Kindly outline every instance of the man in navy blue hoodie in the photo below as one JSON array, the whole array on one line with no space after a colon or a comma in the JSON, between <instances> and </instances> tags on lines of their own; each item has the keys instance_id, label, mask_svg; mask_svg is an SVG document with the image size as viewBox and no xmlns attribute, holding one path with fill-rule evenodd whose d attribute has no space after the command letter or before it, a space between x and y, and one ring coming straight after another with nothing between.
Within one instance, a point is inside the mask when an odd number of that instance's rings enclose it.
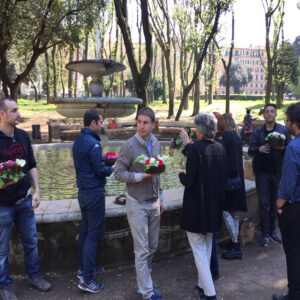
<instances>
[{"instance_id":1,"label":"man in navy blue hoodie","mask_svg":"<svg viewBox=\"0 0 300 300\"><path fill-rule=\"evenodd\" d=\"M96 293L102 290L104 286L95 279L95 262L97 251L98 243L103 232L104 227L105 209L105 202L104 187L106 183L105 177L110 175L113 171L112 167L105 166L102 154L99 135L103 126L103 118L98 110L92 109L86 112L84 116L84 126L79 137L75 141L73 147L73 156L76 173L78 192L78 199L81 210L82 218L81 228L78 243L79 269L77 274L80 279L78 286L81 290L87 291L92 293Z\"/></svg>"},{"instance_id":2,"label":"man in navy blue hoodie","mask_svg":"<svg viewBox=\"0 0 300 300\"><path fill-rule=\"evenodd\" d=\"M40 202L40 194L39 190L37 168L28 134L24 131L15 127L19 122L20 115L17 103L12 99L0 99L0 162L4 162L9 160L24 159L26 163L22 170L25 176L16 183L0 190L0 295L3 300L15 300L17 298L12 289L12 279L9 275L9 265L8 261L9 247L9 243L13 224L15 224L23 244L26 269L29 279L30 284L39 290L45 292L50 290L51 286L47 281L40 276L39 271L40 266L39 263L37 243L36 224L33 210L39 206ZM35 192L31 195L31 184Z\"/></svg>"}]
</instances>

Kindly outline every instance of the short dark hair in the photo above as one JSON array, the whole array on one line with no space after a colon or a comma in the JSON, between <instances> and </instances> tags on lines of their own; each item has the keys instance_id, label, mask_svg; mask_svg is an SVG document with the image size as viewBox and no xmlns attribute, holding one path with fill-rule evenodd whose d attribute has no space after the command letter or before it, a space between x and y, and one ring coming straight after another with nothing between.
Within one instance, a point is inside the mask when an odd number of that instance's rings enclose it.
<instances>
[{"instance_id":1,"label":"short dark hair","mask_svg":"<svg viewBox=\"0 0 300 300\"><path fill-rule=\"evenodd\" d=\"M298 103L291 104L287 109L286 114L289 119L291 122L292 123L296 123L299 129L300 129L300 102L296 102Z\"/></svg>"},{"instance_id":2,"label":"short dark hair","mask_svg":"<svg viewBox=\"0 0 300 300\"><path fill-rule=\"evenodd\" d=\"M6 112L7 111L7 107L5 103L5 101L12 101L17 102L13 99L11 98L7 98L3 97L5 98L0 98L0 110L2 110Z\"/></svg>"},{"instance_id":3,"label":"short dark hair","mask_svg":"<svg viewBox=\"0 0 300 300\"><path fill-rule=\"evenodd\" d=\"M251 110L251 108L246 108L246 113L249 114L250 114Z\"/></svg>"},{"instance_id":4,"label":"short dark hair","mask_svg":"<svg viewBox=\"0 0 300 300\"><path fill-rule=\"evenodd\" d=\"M84 115L84 126L87 127L91 125L91 122L95 120L97 123L99 120L101 115L99 111L95 109L90 109L86 111Z\"/></svg>"},{"instance_id":5,"label":"short dark hair","mask_svg":"<svg viewBox=\"0 0 300 300\"><path fill-rule=\"evenodd\" d=\"M142 108L138 111L136 119L138 119L138 116L141 115L145 115L151 118L152 122L156 121L155 120L155 114L153 110L151 108L147 107L144 107Z\"/></svg>"},{"instance_id":6,"label":"short dark hair","mask_svg":"<svg viewBox=\"0 0 300 300\"><path fill-rule=\"evenodd\" d=\"M276 104L270 103L269 103L264 106L264 112L267 107L271 107L275 108L276 111L277 109L277 108Z\"/></svg>"}]
</instances>

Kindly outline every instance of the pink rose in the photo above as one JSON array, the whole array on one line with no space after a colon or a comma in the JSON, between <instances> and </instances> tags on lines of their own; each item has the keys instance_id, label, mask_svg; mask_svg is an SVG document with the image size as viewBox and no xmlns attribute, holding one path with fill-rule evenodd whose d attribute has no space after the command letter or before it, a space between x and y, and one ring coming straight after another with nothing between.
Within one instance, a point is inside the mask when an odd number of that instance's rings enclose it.
<instances>
[{"instance_id":1,"label":"pink rose","mask_svg":"<svg viewBox=\"0 0 300 300\"><path fill-rule=\"evenodd\" d=\"M16 162L15 164L15 161L9 160L6 162L6 164L8 167L12 167L15 166Z\"/></svg>"}]
</instances>

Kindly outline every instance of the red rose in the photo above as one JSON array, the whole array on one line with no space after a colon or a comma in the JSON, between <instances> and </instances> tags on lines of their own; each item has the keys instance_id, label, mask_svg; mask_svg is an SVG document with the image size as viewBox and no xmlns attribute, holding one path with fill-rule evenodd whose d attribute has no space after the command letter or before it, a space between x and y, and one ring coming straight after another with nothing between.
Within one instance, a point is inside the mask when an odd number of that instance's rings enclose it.
<instances>
[{"instance_id":1,"label":"red rose","mask_svg":"<svg viewBox=\"0 0 300 300\"><path fill-rule=\"evenodd\" d=\"M162 160L157 158L155 159L159 162L159 166L163 166L164 165Z\"/></svg>"},{"instance_id":2,"label":"red rose","mask_svg":"<svg viewBox=\"0 0 300 300\"><path fill-rule=\"evenodd\" d=\"M147 159L145 163L145 165L148 165L150 163L150 159Z\"/></svg>"}]
</instances>

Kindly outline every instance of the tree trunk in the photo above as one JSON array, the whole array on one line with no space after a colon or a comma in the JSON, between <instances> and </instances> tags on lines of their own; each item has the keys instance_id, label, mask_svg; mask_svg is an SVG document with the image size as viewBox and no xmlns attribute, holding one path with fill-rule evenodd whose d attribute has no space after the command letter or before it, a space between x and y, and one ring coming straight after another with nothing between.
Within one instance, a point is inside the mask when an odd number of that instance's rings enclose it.
<instances>
[{"instance_id":1,"label":"tree trunk","mask_svg":"<svg viewBox=\"0 0 300 300\"><path fill-rule=\"evenodd\" d=\"M75 72L75 76L74 89L74 97L77 97L78 80L78 72ZM79 60L80 50L79 43L76 48L76 58L77 62Z\"/></svg>"},{"instance_id":2,"label":"tree trunk","mask_svg":"<svg viewBox=\"0 0 300 300\"><path fill-rule=\"evenodd\" d=\"M194 116L198 114L200 109L200 81L198 76L196 80L195 79L194 90L194 101L193 112L192 116Z\"/></svg>"},{"instance_id":3,"label":"tree trunk","mask_svg":"<svg viewBox=\"0 0 300 300\"><path fill-rule=\"evenodd\" d=\"M49 56L47 50L45 53L46 72L46 90L47 104L51 103L50 102L50 71Z\"/></svg>"},{"instance_id":4,"label":"tree trunk","mask_svg":"<svg viewBox=\"0 0 300 300\"><path fill-rule=\"evenodd\" d=\"M62 87L62 97L65 97L65 87L63 77L63 67L62 56L61 47L59 48L60 58L60 75Z\"/></svg>"},{"instance_id":5,"label":"tree trunk","mask_svg":"<svg viewBox=\"0 0 300 300\"><path fill-rule=\"evenodd\" d=\"M57 77L56 60L56 47L55 45L52 49L52 61L53 77L53 94L55 99L57 99Z\"/></svg>"},{"instance_id":6,"label":"tree trunk","mask_svg":"<svg viewBox=\"0 0 300 300\"><path fill-rule=\"evenodd\" d=\"M230 68L228 68L228 65L225 70L226 74L226 102L225 106L226 104L225 111L226 113L230 113Z\"/></svg>"},{"instance_id":7,"label":"tree trunk","mask_svg":"<svg viewBox=\"0 0 300 300\"><path fill-rule=\"evenodd\" d=\"M174 96L176 93L176 64L177 60L176 51L176 44L174 40L173 43L173 47L174 51L173 56L173 74L174 90Z\"/></svg>"},{"instance_id":8,"label":"tree trunk","mask_svg":"<svg viewBox=\"0 0 300 300\"><path fill-rule=\"evenodd\" d=\"M87 60L88 58L88 43L89 35L87 32L85 35L85 44L84 55L84 59ZM84 76L84 82L85 96L88 97L89 97L89 86L88 82L87 77Z\"/></svg>"},{"instance_id":9,"label":"tree trunk","mask_svg":"<svg viewBox=\"0 0 300 300\"><path fill-rule=\"evenodd\" d=\"M166 104L167 103L166 98L166 91L165 76L165 60L164 55L161 56L162 66L162 77L163 93L162 97L163 101L163 104Z\"/></svg>"},{"instance_id":10,"label":"tree trunk","mask_svg":"<svg viewBox=\"0 0 300 300\"><path fill-rule=\"evenodd\" d=\"M116 14L117 16L118 24L122 32L124 43L126 50L127 56L134 82L137 97L142 98L143 102L138 108L148 106L148 95L147 88L149 80L151 74L152 54L152 35L150 29L148 10L148 0L141 0L140 3L142 16L141 18L143 26L146 50L146 60L140 73L134 54L133 44L131 37L130 29L128 25L127 12L127 0L114 0Z\"/></svg>"},{"instance_id":11,"label":"tree trunk","mask_svg":"<svg viewBox=\"0 0 300 300\"><path fill-rule=\"evenodd\" d=\"M73 96L73 71L70 71L69 69L68 74L68 96L71 97ZM70 45L69 62L72 62L73 61L74 51L74 46L72 45Z\"/></svg>"},{"instance_id":12,"label":"tree trunk","mask_svg":"<svg viewBox=\"0 0 300 300\"><path fill-rule=\"evenodd\" d=\"M35 102L38 102L38 93L37 88L35 84L30 75L29 74L29 79L34 90L35 96Z\"/></svg>"}]
</instances>

